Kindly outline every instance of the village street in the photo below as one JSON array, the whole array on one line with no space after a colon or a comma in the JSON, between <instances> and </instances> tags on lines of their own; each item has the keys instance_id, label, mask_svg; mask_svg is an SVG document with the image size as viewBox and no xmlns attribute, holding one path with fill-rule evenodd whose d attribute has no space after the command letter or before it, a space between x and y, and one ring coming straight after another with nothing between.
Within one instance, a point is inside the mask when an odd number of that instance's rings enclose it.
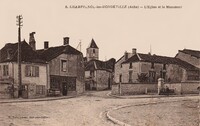
<instances>
[{"instance_id":1,"label":"village street","mask_svg":"<svg viewBox=\"0 0 200 126\"><path fill-rule=\"evenodd\" d=\"M33 126L108 126L117 125L110 121L106 118L105 114L109 109L109 111L113 108L120 106L127 105L136 105L132 107L135 112L133 117L126 116L126 113L120 112L121 113L110 112L113 113L113 116L118 117L116 114L123 116L119 118L130 118L132 123L138 121L133 119L149 118L154 115L154 113L158 115L162 113L162 116L176 116L178 115L176 110L172 110L177 103L194 101L198 101L199 96L175 97L145 98L123 99L111 97L107 95L110 91L102 91L100 92L89 92L85 93L85 95L74 98L58 100L48 101L33 102L11 103L5 103L0 105L0 125L3 126L28 126L26 125ZM183 119L188 119L183 121L182 123L194 122L193 118L198 121L198 109L192 105L189 105L194 107L196 112L194 112L189 110L185 111L186 113L190 112L191 116L187 114L187 118L183 116L185 115L184 110L180 111L182 112ZM147 107L148 110L145 110L145 105L143 105L147 103L152 103L153 107ZM167 102L171 106L168 110L168 106L164 103L164 104L162 102ZM191 123L191 125L195 125L197 123ZM162 110L166 110L164 111L164 115L163 115ZM181 125L181 122L176 123ZM175 119L171 121L176 121ZM144 123L140 125L145 125ZM126 109L127 114L129 114L127 111ZM158 105L157 107L154 105ZM160 102L162 103L156 103ZM150 117L144 117L149 116ZM174 122L169 123L170 124Z\"/></svg>"}]
</instances>

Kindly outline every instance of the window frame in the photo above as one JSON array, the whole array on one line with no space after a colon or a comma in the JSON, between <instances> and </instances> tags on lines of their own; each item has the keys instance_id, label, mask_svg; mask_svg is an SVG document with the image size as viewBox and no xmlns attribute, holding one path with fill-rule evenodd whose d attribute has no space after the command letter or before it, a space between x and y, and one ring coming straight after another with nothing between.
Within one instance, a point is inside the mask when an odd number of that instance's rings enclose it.
<instances>
[{"instance_id":1,"label":"window frame","mask_svg":"<svg viewBox=\"0 0 200 126\"><path fill-rule=\"evenodd\" d=\"M26 65L25 68L25 76L28 77L39 77L40 76L39 71L39 66L31 65Z\"/></svg>"},{"instance_id":2,"label":"window frame","mask_svg":"<svg viewBox=\"0 0 200 126\"><path fill-rule=\"evenodd\" d=\"M3 70L3 76L9 76L9 65L3 65L2 72Z\"/></svg>"},{"instance_id":3,"label":"window frame","mask_svg":"<svg viewBox=\"0 0 200 126\"><path fill-rule=\"evenodd\" d=\"M65 59L61 59L61 71L63 72L67 72L67 60ZM65 68L63 67L65 66ZM65 62L65 65L64 64Z\"/></svg>"}]
</instances>

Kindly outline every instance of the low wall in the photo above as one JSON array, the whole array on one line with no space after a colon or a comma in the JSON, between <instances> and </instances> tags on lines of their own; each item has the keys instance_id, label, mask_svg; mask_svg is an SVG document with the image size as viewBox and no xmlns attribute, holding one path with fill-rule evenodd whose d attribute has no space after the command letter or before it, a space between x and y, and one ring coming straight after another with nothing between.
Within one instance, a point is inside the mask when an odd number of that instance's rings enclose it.
<instances>
[{"instance_id":1,"label":"low wall","mask_svg":"<svg viewBox=\"0 0 200 126\"><path fill-rule=\"evenodd\" d=\"M14 98L18 98L18 86L16 85L14 85L14 89L10 88L13 86L11 84L1 83L0 84L0 99Z\"/></svg>"},{"instance_id":2,"label":"low wall","mask_svg":"<svg viewBox=\"0 0 200 126\"><path fill-rule=\"evenodd\" d=\"M158 84L133 84L125 83L127 84L122 83L121 86L121 95L138 94L153 93L157 93L157 88ZM179 95L180 94L197 94L200 92L196 89L199 87L200 87L200 82L198 81L194 82L189 82L173 83L166 83L162 86L164 87L168 86L170 90L171 89L174 89L175 93L175 94ZM112 86L112 94L117 95L115 94L119 94L119 86L120 88L119 84L115 84L113 85Z\"/></svg>"},{"instance_id":3,"label":"low wall","mask_svg":"<svg viewBox=\"0 0 200 126\"><path fill-rule=\"evenodd\" d=\"M196 81L197 82L186 82L176 83L166 84L168 83L164 84L164 86L168 86L170 90L171 89L174 89L176 94L197 94L200 92L196 89L200 86L200 82Z\"/></svg>"},{"instance_id":4,"label":"low wall","mask_svg":"<svg viewBox=\"0 0 200 126\"><path fill-rule=\"evenodd\" d=\"M179 83L172 83L168 84L170 83L165 83L163 87L167 87L166 86L170 88L168 89L174 89L174 93L178 95L181 94L181 85L183 84Z\"/></svg>"},{"instance_id":5,"label":"low wall","mask_svg":"<svg viewBox=\"0 0 200 126\"><path fill-rule=\"evenodd\" d=\"M119 94L119 85L118 84L114 84L113 83L111 92L114 96L115 95Z\"/></svg>"},{"instance_id":6,"label":"low wall","mask_svg":"<svg viewBox=\"0 0 200 126\"><path fill-rule=\"evenodd\" d=\"M8 90L9 85L7 84L0 84L0 98L2 99L7 98L11 98L11 95Z\"/></svg>"},{"instance_id":7,"label":"low wall","mask_svg":"<svg viewBox=\"0 0 200 126\"><path fill-rule=\"evenodd\" d=\"M129 83L127 84L123 84L122 82L121 87L121 95L137 94L153 93L156 93L157 91L157 84L140 84L138 83L134 84L136 83L132 84L133 83L129 84ZM118 87L119 89L119 84L115 84L117 85L112 85L112 94L119 94L119 90Z\"/></svg>"}]
</instances>

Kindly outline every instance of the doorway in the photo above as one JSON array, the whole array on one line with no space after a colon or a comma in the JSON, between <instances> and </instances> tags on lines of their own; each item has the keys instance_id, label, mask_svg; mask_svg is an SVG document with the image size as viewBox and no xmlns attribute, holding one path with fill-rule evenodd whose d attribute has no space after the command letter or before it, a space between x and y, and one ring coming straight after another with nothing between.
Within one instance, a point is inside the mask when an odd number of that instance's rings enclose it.
<instances>
[{"instance_id":1,"label":"doorway","mask_svg":"<svg viewBox=\"0 0 200 126\"><path fill-rule=\"evenodd\" d=\"M63 83L62 84L62 95L65 96L67 95L68 87L67 88L67 83L65 82Z\"/></svg>"}]
</instances>

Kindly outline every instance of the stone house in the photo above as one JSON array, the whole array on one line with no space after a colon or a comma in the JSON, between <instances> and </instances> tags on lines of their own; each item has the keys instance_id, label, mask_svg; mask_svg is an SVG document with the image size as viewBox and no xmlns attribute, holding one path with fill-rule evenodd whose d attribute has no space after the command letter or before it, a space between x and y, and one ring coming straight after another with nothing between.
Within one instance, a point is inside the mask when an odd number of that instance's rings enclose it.
<instances>
[{"instance_id":1,"label":"stone house","mask_svg":"<svg viewBox=\"0 0 200 126\"><path fill-rule=\"evenodd\" d=\"M160 78L164 78L165 82L172 82L170 83L177 82L181 82L186 81L191 78L194 78L194 80L199 79L199 69L196 67L188 63L177 58L162 56L147 54L137 53L135 48L132 53L132 54L128 53L124 53L126 54L118 61L117 62L115 66L115 82L118 83L121 81L123 83L157 83L157 79Z\"/></svg>"},{"instance_id":2,"label":"stone house","mask_svg":"<svg viewBox=\"0 0 200 126\"><path fill-rule=\"evenodd\" d=\"M21 66L22 86L22 97L25 98L32 98L45 97L46 95L46 91L48 83L48 75L47 77L48 69L48 65L44 60L40 59L38 55L25 40L21 42ZM13 97L17 98L18 96L19 87L18 76L18 47L18 43L7 43L0 51L0 97L3 98L13 98Z\"/></svg>"},{"instance_id":3,"label":"stone house","mask_svg":"<svg viewBox=\"0 0 200 126\"><path fill-rule=\"evenodd\" d=\"M115 73L114 77L115 85L112 86L112 93L115 94L143 94L149 92L157 93L158 89L158 78L164 78L164 83L169 84L168 86L177 92L181 93L196 92L196 88L197 88L199 84L198 81L200 77L199 72L199 68L198 68L193 65L179 59L178 58L162 56L147 54L137 53L137 52L136 48L132 49L132 53L125 52L123 56L116 62L115 67ZM194 81L191 84L190 81Z\"/></svg>"},{"instance_id":4,"label":"stone house","mask_svg":"<svg viewBox=\"0 0 200 126\"><path fill-rule=\"evenodd\" d=\"M196 50L186 49L182 49L184 50L179 50L179 51L175 57L180 59L193 65L199 68L200 68L200 51Z\"/></svg>"},{"instance_id":5,"label":"stone house","mask_svg":"<svg viewBox=\"0 0 200 126\"><path fill-rule=\"evenodd\" d=\"M113 83L114 73L114 69L115 59L111 58L111 59L107 61L103 61L99 60L99 49L97 45L94 40L95 39L92 39L90 44L88 48L87 49L85 65L85 86L86 90L100 90L111 89L112 83Z\"/></svg>"},{"instance_id":6,"label":"stone house","mask_svg":"<svg viewBox=\"0 0 200 126\"><path fill-rule=\"evenodd\" d=\"M90 60L85 66L85 70L86 86L86 90L100 90L111 89L111 88L113 81L114 74L113 73L113 68L115 61L115 59L110 59L110 60L103 62L105 61L94 60Z\"/></svg>"},{"instance_id":7,"label":"stone house","mask_svg":"<svg viewBox=\"0 0 200 126\"><path fill-rule=\"evenodd\" d=\"M48 91L49 95L74 95L83 93L85 89L84 82L84 75L85 77L84 68L84 62L82 53L71 46L69 44L69 37L65 37L63 41L63 45L55 47L49 47L49 45L48 41L44 41L44 49L37 50L37 52L43 60L44 59L49 65L49 80L50 86L49 84Z\"/></svg>"}]
</instances>

